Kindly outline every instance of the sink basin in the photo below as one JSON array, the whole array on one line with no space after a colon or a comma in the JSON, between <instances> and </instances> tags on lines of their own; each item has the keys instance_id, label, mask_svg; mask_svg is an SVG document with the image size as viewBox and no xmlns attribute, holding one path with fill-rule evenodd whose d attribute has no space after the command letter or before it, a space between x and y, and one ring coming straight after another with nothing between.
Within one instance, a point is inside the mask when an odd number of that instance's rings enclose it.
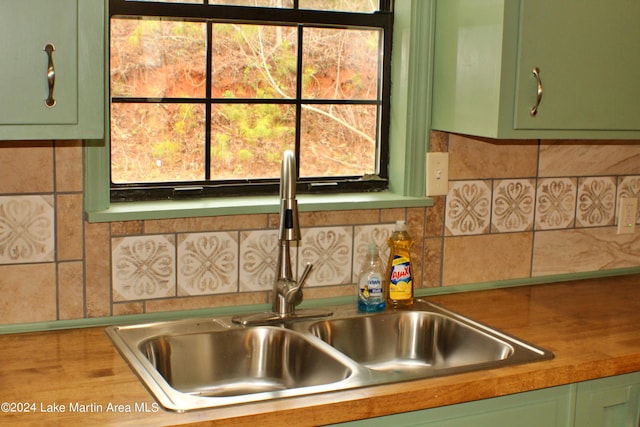
<instances>
[{"instance_id":1,"label":"sink basin","mask_svg":"<svg viewBox=\"0 0 640 427\"><path fill-rule=\"evenodd\" d=\"M125 360L156 399L164 408L178 412L312 394L465 372L549 359L554 355L523 341L424 300L417 299L411 309L373 314L360 314L352 305L333 307L334 317L330 319L289 322L275 326L242 326L232 322L232 317L205 318L109 327L106 332Z\"/></svg>"},{"instance_id":2,"label":"sink basin","mask_svg":"<svg viewBox=\"0 0 640 427\"><path fill-rule=\"evenodd\" d=\"M313 386L337 382L347 379L352 371L344 364L318 348L300 335L285 329L272 327L256 327L183 335L167 335L156 337L142 343L140 349L158 372L172 388L185 393L207 396L233 396Z\"/></svg>"},{"instance_id":3,"label":"sink basin","mask_svg":"<svg viewBox=\"0 0 640 427\"><path fill-rule=\"evenodd\" d=\"M329 320L315 323L309 327L309 331L350 358L370 369L398 374L407 373L411 375L427 376L442 375L443 371L489 364L499 365L513 356L516 351L515 343L510 343L500 336L485 330L477 325L469 325L450 316L428 311L400 311L383 313L378 315Z\"/></svg>"},{"instance_id":4,"label":"sink basin","mask_svg":"<svg viewBox=\"0 0 640 427\"><path fill-rule=\"evenodd\" d=\"M328 349L301 333L281 327L263 326L246 328L234 326L229 318L195 319L109 327L106 332L131 368L163 407L179 412L201 408L221 406L316 393L355 386L362 368L338 352Z\"/></svg>"}]
</instances>

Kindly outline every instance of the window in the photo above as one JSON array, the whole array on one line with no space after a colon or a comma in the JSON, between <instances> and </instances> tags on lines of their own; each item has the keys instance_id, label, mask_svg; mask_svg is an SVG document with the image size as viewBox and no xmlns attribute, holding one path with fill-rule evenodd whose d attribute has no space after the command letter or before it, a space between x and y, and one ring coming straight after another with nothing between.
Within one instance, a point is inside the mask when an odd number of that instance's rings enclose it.
<instances>
[{"instance_id":1,"label":"window","mask_svg":"<svg viewBox=\"0 0 640 427\"><path fill-rule=\"evenodd\" d=\"M285 149L294 150L298 159L300 191L360 191L383 190L388 187L390 78L393 16L391 0L208 0L174 1L110 0L110 151L111 201L144 200L276 192L281 156Z\"/></svg>"},{"instance_id":2,"label":"window","mask_svg":"<svg viewBox=\"0 0 640 427\"><path fill-rule=\"evenodd\" d=\"M432 41L434 0L394 0L393 51L391 68L392 78L389 136L388 187L387 191L319 194L299 194L299 210L304 211L412 207L430 206L433 202L425 196L425 154L429 145ZM263 213L277 212L279 206L277 198L272 196L212 197L148 201L111 201L110 149L109 132L104 140L85 140L85 183L84 202L87 221L92 222L102 222ZM105 96L105 105L109 108L108 92Z\"/></svg>"}]
</instances>

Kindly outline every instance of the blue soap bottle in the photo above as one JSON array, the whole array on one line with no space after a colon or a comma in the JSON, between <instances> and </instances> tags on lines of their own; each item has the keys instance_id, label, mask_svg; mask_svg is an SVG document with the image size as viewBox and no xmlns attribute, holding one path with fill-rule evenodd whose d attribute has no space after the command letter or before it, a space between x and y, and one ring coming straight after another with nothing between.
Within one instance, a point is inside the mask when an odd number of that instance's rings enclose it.
<instances>
[{"instance_id":1,"label":"blue soap bottle","mask_svg":"<svg viewBox=\"0 0 640 427\"><path fill-rule=\"evenodd\" d=\"M358 278L358 288L357 307L360 312L375 312L384 311L386 304L386 297L384 291L385 268L379 256L378 248L375 243L370 243L367 249L366 256L359 273Z\"/></svg>"}]
</instances>

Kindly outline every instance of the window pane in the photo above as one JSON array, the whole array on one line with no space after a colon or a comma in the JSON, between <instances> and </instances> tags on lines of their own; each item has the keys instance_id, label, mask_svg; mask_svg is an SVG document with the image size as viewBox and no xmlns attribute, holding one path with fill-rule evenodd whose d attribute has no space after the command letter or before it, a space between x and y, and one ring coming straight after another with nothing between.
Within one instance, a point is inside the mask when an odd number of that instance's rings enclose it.
<instances>
[{"instance_id":1,"label":"window pane","mask_svg":"<svg viewBox=\"0 0 640 427\"><path fill-rule=\"evenodd\" d=\"M379 91L378 85L379 81L379 45L380 31L309 28L304 28L303 63L303 97L309 99L358 99L373 100L377 99Z\"/></svg>"},{"instance_id":2,"label":"window pane","mask_svg":"<svg viewBox=\"0 0 640 427\"><path fill-rule=\"evenodd\" d=\"M295 108L290 105L264 104L219 104L212 107L211 158L211 179L239 179L270 178L278 177L280 172L280 164L283 151L289 149L293 149L295 145Z\"/></svg>"},{"instance_id":3,"label":"window pane","mask_svg":"<svg viewBox=\"0 0 640 427\"><path fill-rule=\"evenodd\" d=\"M355 176L376 173L377 146L376 141L376 107L365 105L304 105L302 114L300 164L300 177Z\"/></svg>"},{"instance_id":4,"label":"window pane","mask_svg":"<svg viewBox=\"0 0 640 427\"><path fill-rule=\"evenodd\" d=\"M205 97L206 53L206 26L202 23L174 21L117 19L111 19L111 42L110 59L111 81L111 95L117 97Z\"/></svg>"},{"instance_id":5,"label":"window pane","mask_svg":"<svg viewBox=\"0 0 640 427\"><path fill-rule=\"evenodd\" d=\"M193 104L147 104L125 103L111 105L111 137L112 181L117 183L204 180L204 106Z\"/></svg>"},{"instance_id":6,"label":"window pane","mask_svg":"<svg viewBox=\"0 0 640 427\"><path fill-rule=\"evenodd\" d=\"M325 10L333 11L358 12L371 13L378 10L379 8L378 4L380 0L299 0L299 7L302 9Z\"/></svg>"},{"instance_id":7,"label":"window pane","mask_svg":"<svg viewBox=\"0 0 640 427\"><path fill-rule=\"evenodd\" d=\"M272 191L279 175L283 150L294 150L299 157L300 177L307 182L336 182L346 191L386 187L386 168L379 162L386 162L387 122L379 113L388 110L388 94L383 92L389 64L383 63L385 31L391 31L390 22L372 14L379 9L379 0L129 0L141 2L130 17L121 0L110 0L110 55L112 195L117 199L148 200L167 197L166 184L186 187L213 184L206 194L228 194L246 189L247 194L261 194ZM357 178L382 171L380 183L360 185ZM129 184L140 184L139 189L117 193ZM211 15L220 11L219 19ZM342 177L355 178L346 182Z\"/></svg>"},{"instance_id":8,"label":"window pane","mask_svg":"<svg viewBox=\"0 0 640 427\"><path fill-rule=\"evenodd\" d=\"M295 96L297 53L297 33L295 27L224 24L218 24L213 26L212 65L212 97L254 98L290 98Z\"/></svg>"},{"instance_id":9,"label":"window pane","mask_svg":"<svg viewBox=\"0 0 640 427\"><path fill-rule=\"evenodd\" d=\"M125 0L127 1L131 1L136 2L134 1L141 2L145 2L152 1L156 2L157 1L165 3L198 3L202 4L204 0Z\"/></svg>"},{"instance_id":10,"label":"window pane","mask_svg":"<svg viewBox=\"0 0 640 427\"><path fill-rule=\"evenodd\" d=\"M209 4L222 5L252 6L266 7L283 8L293 8L293 0L209 0Z\"/></svg>"}]
</instances>

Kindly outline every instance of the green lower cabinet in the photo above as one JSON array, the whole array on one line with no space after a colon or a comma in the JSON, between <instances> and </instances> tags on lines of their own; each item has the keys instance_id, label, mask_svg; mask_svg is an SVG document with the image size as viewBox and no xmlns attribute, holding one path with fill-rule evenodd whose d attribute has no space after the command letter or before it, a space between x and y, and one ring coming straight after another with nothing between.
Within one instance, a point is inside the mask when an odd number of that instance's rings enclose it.
<instances>
[{"instance_id":1,"label":"green lower cabinet","mask_svg":"<svg viewBox=\"0 0 640 427\"><path fill-rule=\"evenodd\" d=\"M625 375L584 382L578 385L576 404L576 427L640 427L640 373Z\"/></svg>"},{"instance_id":2,"label":"green lower cabinet","mask_svg":"<svg viewBox=\"0 0 640 427\"><path fill-rule=\"evenodd\" d=\"M384 427L388 426L399 427L421 426L436 427L582 427L640 427L640 372L623 375L500 397L430 409L339 424L341 426Z\"/></svg>"},{"instance_id":3,"label":"green lower cabinet","mask_svg":"<svg viewBox=\"0 0 640 427\"><path fill-rule=\"evenodd\" d=\"M340 424L340 426L384 427L388 426L399 427L419 426L440 427L504 427L571 427L571 386L557 387L478 401L370 419Z\"/></svg>"}]
</instances>

